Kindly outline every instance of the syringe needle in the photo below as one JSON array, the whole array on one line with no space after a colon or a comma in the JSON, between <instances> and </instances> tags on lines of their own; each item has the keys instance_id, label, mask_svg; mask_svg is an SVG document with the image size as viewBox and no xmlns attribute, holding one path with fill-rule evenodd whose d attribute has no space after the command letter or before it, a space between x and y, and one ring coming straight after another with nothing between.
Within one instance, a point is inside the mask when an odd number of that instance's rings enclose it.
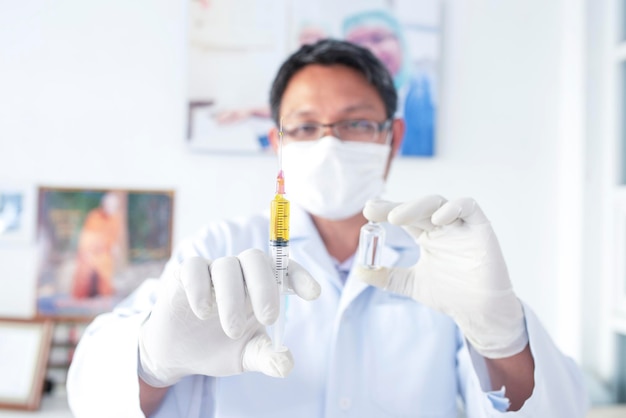
<instances>
[{"instance_id":1,"label":"syringe needle","mask_svg":"<svg viewBox=\"0 0 626 418\"><path fill-rule=\"evenodd\" d=\"M282 174L282 160L283 138L283 118L281 117L279 121L279 129L278 136L279 134L278 155L278 169L280 174Z\"/></svg>"}]
</instances>

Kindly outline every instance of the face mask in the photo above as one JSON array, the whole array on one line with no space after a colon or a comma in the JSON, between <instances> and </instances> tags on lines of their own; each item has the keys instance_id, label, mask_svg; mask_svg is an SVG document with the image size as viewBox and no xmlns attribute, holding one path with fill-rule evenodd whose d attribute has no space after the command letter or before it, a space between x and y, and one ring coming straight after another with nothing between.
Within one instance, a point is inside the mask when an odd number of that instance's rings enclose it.
<instances>
[{"instance_id":1,"label":"face mask","mask_svg":"<svg viewBox=\"0 0 626 418\"><path fill-rule=\"evenodd\" d=\"M384 175L391 147L387 144L366 143L342 141L334 137L327 136L316 141L291 142L283 147L283 168L285 175L285 185L287 197L310 213L331 220L345 219L356 214L362 210L367 200L379 196L384 190Z\"/></svg>"}]
</instances>

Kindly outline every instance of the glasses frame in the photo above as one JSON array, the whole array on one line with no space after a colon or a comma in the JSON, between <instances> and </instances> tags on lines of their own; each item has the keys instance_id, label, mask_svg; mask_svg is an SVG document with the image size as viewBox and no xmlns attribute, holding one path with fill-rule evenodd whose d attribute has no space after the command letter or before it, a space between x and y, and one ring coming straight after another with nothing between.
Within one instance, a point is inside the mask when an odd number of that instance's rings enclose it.
<instances>
[{"instance_id":1,"label":"glasses frame","mask_svg":"<svg viewBox=\"0 0 626 418\"><path fill-rule=\"evenodd\" d=\"M370 143L378 143L377 138L367 141L356 141L342 138L337 129L338 125L354 122L366 122L376 124L376 131L375 135L379 135L392 127L393 119L387 119L381 122L368 119L344 119L332 123L306 122L295 124L292 128L288 124L282 126L281 129L284 136L294 141L304 142L309 141L315 141L323 138L326 128L330 128L333 134L339 139L343 141ZM318 129L320 134L317 138L305 139L299 139L290 133L303 126L314 126ZM390 137L388 137L385 142L388 142Z\"/></svg>"}]
</instances>

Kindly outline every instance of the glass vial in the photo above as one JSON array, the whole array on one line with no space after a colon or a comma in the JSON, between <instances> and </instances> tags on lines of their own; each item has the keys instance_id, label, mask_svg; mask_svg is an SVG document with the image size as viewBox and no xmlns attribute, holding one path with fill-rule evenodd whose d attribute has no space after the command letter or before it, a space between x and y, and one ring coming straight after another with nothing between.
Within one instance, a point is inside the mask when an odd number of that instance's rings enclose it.
<instances>
[{"instance_id":1,"label":"glass vial","mask_svg":"<svg viewBox=\"0 0 626 418\"><path fill-rule=\"evenodd\" d=\"M358 263L363 267L370 269L377 269L381 267L381 255L384 244L385 236L385 231L381 224L370 221L362 227L360 231L358 254Z\"/></svg>"}]
</instances>

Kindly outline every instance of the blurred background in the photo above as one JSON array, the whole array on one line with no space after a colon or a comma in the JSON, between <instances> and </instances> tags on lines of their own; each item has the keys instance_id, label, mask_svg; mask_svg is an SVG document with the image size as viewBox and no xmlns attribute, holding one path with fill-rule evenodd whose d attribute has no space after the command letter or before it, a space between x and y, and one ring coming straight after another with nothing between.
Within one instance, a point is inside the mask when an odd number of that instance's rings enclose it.
<instances>
[{"instance_id":1,"label":"blurred background","mask_svg":"<svg viewBox=\"0 0 626 418\"><path fill-rule=\"evenodd\" d=\"M442 0L438 25L436 145L432 156L396 158L388 183L387 197L403 201L434 192L450 198L470 195L480 203L497 232L517 294L537 313L560 348L584 369L594 405L599 407L626 402L626 134L626 5L624 0L472 0ZM36 318L39 249L37 237L37 189L43 187L149 190L175 190L172 237L174 245L208 221L266 210L273 195L276 162L271 153L200 149L189 140L190 66L190 9L229 2L169 0L20 1L0 0L0 193L21 195L19 231L0 233L0 318ZM254 66L221 69L234 77L224 85L241 93L237 78L255 70ZM278 25L298 1L271 1ZM56 391L62 397L63 376L56 380ZM9 203L0 203L0 212L9 217ZM41 413L52 407L45 397Z\"/></svg>"}]
</instances>

